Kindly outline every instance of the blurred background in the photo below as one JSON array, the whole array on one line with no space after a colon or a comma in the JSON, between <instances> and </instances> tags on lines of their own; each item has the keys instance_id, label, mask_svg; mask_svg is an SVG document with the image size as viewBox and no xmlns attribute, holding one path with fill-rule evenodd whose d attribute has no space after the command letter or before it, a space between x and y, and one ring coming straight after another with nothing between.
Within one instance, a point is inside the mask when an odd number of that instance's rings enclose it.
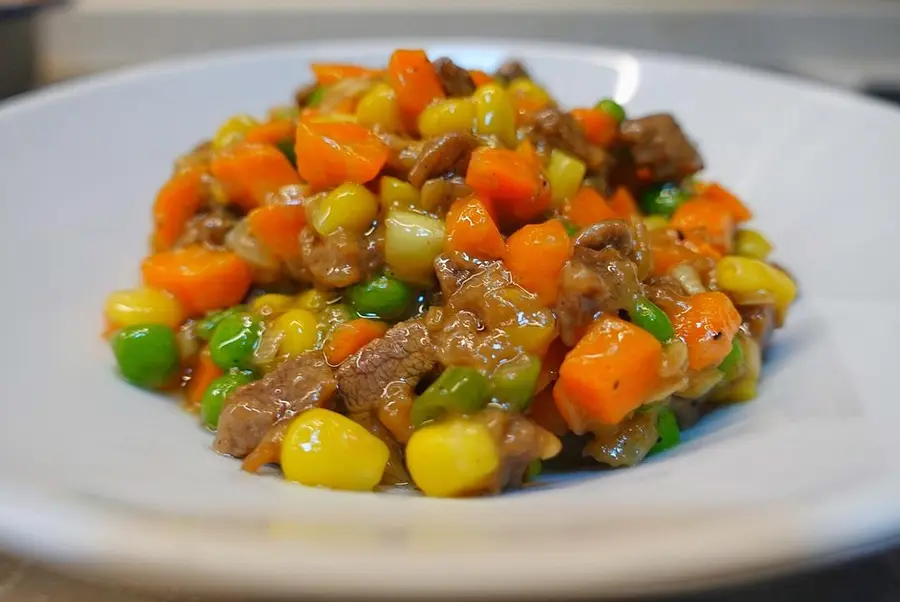
<instances>
[{"instance_id":1,"label":"blurred background","mask_svg":"<svg viewBox=\"0 0 900 602\"><path fill-rule=\"evenodd\" d=\"M463 36L526 37L648 49L704 56L796 73L845 86L890 92L895 83L900 91L900 0L455 0L451 2L432 0L87 0L64 2L57 0L0 0L0 52L3 95L29 86L160 58L235 47L343 37L416 36Z\"/></svg>"},{"instance_id":2,"label":"blurred background","mask_svg":"<svg viewBox=\"0 0 900 602\"><path fill-rule=\"evenodd\" d=\"M403 36L407 37L464 36L533 38L673 52L736 62L798 75L900 101L900 0L452 0L209 0L0 0L0 98L69 78L153 60L229 48L333 38ZM678 600L684 602L723 600L730 602L829 602L884 602L900 599L900 552L894 551L838 568L729 591ZM103 586L85 586L16 559L0 556L0 599L14 602L77 601L157 602L161 599Z\"/></svg>"}]
</instances>

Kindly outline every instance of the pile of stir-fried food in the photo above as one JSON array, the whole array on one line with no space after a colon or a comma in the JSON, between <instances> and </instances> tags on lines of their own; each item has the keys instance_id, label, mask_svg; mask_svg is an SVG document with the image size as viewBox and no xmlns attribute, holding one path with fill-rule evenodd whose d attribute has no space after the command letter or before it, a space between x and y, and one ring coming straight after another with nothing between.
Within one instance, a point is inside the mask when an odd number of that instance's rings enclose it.
<instances>
[{"instance_id":1,"label":"pile of stir-fried food","mask_svg":"<svg viewBox=\"0 0 900 602\"><path fill-rule=\"evenodd\" d=\"M752 215L741 201L719 184L695 178L703 160L671 114L632 117L612 99L565 111L517 62L508 63L493 75L465 69L446 57L431 61L422 50L397 50L384 70L344 64L314 64L315 83L299 91L293 105L273 109L263 121L244 115L230 118L209 141L180 158L155 200L152 252L142 263L142 288L112 293L105 307L108 334L122 376L139 387L179 392L215 437L215 451L241 459L249 472L277 463L287 480L351 491L409 483L431 497L491 494L532 481L549 459L628 467L678 444L683 431L711 406L755 397L762 351L797 294L790 275L766 260L772 247L761 233L741 227Z\"/></svg>"}]
</instances>

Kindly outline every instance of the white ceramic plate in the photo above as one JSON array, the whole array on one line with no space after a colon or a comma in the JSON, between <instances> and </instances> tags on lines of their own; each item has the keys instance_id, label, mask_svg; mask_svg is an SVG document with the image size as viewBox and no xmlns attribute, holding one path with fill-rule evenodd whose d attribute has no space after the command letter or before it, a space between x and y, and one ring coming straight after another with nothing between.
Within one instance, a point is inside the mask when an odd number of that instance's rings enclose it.
<instances>
[{"instance_id":1,"label":"white ceramic plate","mask_svg":"<svg viewBox=\"0 0 900 602\"><path fill-rule=\"evenodd\" d=\"M900 533L900 468L894 451L900 417L897 393L900 280L895 251L900 235L899 112L850 94L729 66L641 53L530 43L401 41L302 45L163 64L61 86L9 103L0 110L0 264L2 268L2 436L0 440L0 539L11 550L117 580L215 593L381 597L481 594L513 597L591 595L599 597L701 588L832 560L876 547ZM395 46L427 47L433 57L447 53L465 65L490 70L507 56L520 57L565 104L586 104L611 94L634 114L671 110L699 143L711 175L732 187L757 211L757 223L777 244L777 257L799 276L803 295L774 344L756 401L709 416L676 451L656 457L635 469L578 476L497 498L457 500L329 492L242 473L236 463L210 452L211 437L169 400L130 388L113 375L111 355L99 336L101 303L108 291L136 283L138 263L146 248L151 200L177 155L208 135L234 112L259 112L290 97L313 59L383 64Z\"/></svg>"}]
</instances>

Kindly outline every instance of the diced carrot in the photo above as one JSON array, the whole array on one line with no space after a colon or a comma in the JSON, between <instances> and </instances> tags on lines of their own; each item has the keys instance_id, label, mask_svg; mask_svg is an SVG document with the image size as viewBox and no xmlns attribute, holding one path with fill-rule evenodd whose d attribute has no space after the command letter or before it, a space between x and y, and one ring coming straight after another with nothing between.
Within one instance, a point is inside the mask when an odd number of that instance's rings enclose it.
<instances>
[{"instance_id":1,"label":"diced carrot","mask_svg":"<svg viewBox=\"0 0 900 602\"><path fill-rule=\"evenodd\" d=\"M293 420L286 418L279 421L267 431L262 440L244 459L241 466L243 470L252 473L256 473L267 464L279 462L283 443L287 430Z\"/></svg>"},{"instance_id":2,"label":"diced carrot","mask_svg":"<svg viewBox=\"0 0 900 602\"><path fill-rule=\"evenodd\" d=\"M687 345L689 367L694 370L701 370L719 365L730 352L733 339L741 324L741 317L730 299L723 293L716 291L695 294L688 299L688 308L671 317L676 333Z\"/></svg>"},{"instance_id":3,"label":"diced carrot","mask_svg":"<svg viewBox=\"0 0 900 602\"><path fill-rule=\"evenodd\" d=\"M287 119L276 119L260 124L252 128L247 132L244 141L251 143L263 143L271 145L275 145L285 140L293 140L296 132L296 126L293 120Z\"/></svg>"},{"instance_id":4,"label":"diced carrot","mask_svg":"<svg viewBox=\"0 0 900 602\"><path fill-rule=\"evenodd\" d=\"M659 369L662 358L662 344L646 330L611 315L603 315L591 325L587 333L566 357L560 369L560 376L554 389L554 398L560 412L574 432L581 434L587 431L592 424L616 424L646 402L659 383Z\"/></svg>"},{"instance_id":5,"label":"diced carrot","mask_svg":"<svg viewBox=\"0 0 900 602\"><path fill-rule=\"evenodd\" d=\"M620 218L627 219L634 215L639 215L639 210L636 202L630 191L627 188L619 186L614 192L608 201L609 206L616 214Z\"/></svg>"},{"instance_id":6,"label":"diced carrot","mask_svg":"<svg viewBox=\"0 0 900 602\"><path fill-rule=\"evenodd\" d=\"M199 211L204 202L204 196L203 171L199 169L187 169L176 174L163 186L157 195L153 206L154 232L152 247L155 252L168 250L172 247L181 235L187 222Z\"/></svg>"},{"instance_id":7,"label":"diced carrot","mask_svg":"<svg viewBox=\"0 0 900 602\"><path fill-rule=\"evenodd\" d=\"M522 221L528 221L538 216L546 210L550 202L550 192L549 185L540 170L529 157L512 150L481 147L474 151L470 160L466 176L466 183L479 194L493 201L501 217L510 217Z\"/></svg>"},{"instance_id":8,"label":"diced carrot","mask_svg":"<svg viewBox=\"0 0 900 602\"><path fill-rule=\"evenodd\" d=\"M213 361L208 347L204 347L199 354L197 361L192 370L186 389L186 397L189 408L198 408L207 389L211 382L223 374L223 372Z\"/></svg>"},{"instance_id":9,"label":"diced carrot","mask_svg":"<svg viewBox=\"0 0 900 602\"><path fill-rule=\"evenodd\" d=\"M446 235L444 241L444 252L461 252L478 259L499 259L503 257L506 249L503 237L496 224L487 205L475 195L456 200L452 205L446 216Z\"/></svg>"},{"instance_id":10,"label":"diced carrot","mask_svg":"<svg viewBox=\"0 0 900 602\"><path fill-rule=\"evenodd\" d=\"M588 108L577 108L570 111L570 114L580 126L584 132L586 139L592 144L604 147L609 146L616 138L618 131L618 123L616 119L607 113L599 110Z\"/></svg>"},{"instance_id":11,"label":"diced carrot","mask_svg":"<svg viewBox=\"0 0 900 602\"><path fill-rule=\"evenodd\" d=\"M512 234L507 241L504 262L518 284L538 296L540 302L546 306L553 306L559 293L559 274L572 252L572 244L564 225L558 220L553 219L541 224L527 225Z\"/></svg>"},{"instance_id":12,"label":"diced carrot","mask_svg":"<svg viewBox=\"0 0 900 602\"><path fill-rule=\"evenodd\" d=\"M301 119L297 129L295 148L299 175L314 188L320 190L336 186L346 182L365 183L375 179L388 159L388 150L369 129L354 123L344 122L305 122Z\"/></svg>"},{"instance_id":13,"label":"diced carrot","mask_svg":"<svg viewBox=\"0 0 900 602\"><path fill-rule=\"evenodd\" d=\"M445 93L434 67L423 50L409 50L399 49L394 52L390 58L388 68L388 79L397 96L397 102L402 112L409 118L415 118L427 106L436 99L445 97Z\"/></svg>"},{"instance_id":14,"label":"diced carrot","mask_svg":"<svg viewBox=\"0 0 900 602\"><path fill-rule=\"evenodd\" d=\"M119 326L111 322L108 318L104 317L104 322L103 329L101 333L101 336L103 339L110 340L120 328Z\"/></svg>"},{"instance_id":15,"label":"diced carrot","mask_svg":"<svg viewBox=\"0 0 900 602\"><path fill-rule=\"evenodd\" d=\"M383 73L381 71L357 65L347 64L325 63L312 63L311 68L316 78L317 82L320 86L328 86L336 83L344 79L371 76L378 76Z\"/></svg>"},{"instance_id":16,"label":"diced carrot","mask_svg":"<svg viewBox=\"0 0 900 602\"><path fill-rule=\"evenodd\" d=\"M325 346L325 354L329 364L338 365L373 340L384 335L388 328L384 322L361 318L337 326Z\"/></svg>"},{"instance_id":17,"label":"diced carrot","mask_svg":"<svg viewBox=\"0 0 900 602\"><path fill-rule=\"evenodd\" d=\"M712 199L727 209L737 223L741 223L750 220L753 216L751 210L735 195L719 184L714 183L697 183L698 195Z\"/></svg>"},{"instance_id":18,"label":"diced carrot","mask_svg":"<svg viewBox=\"0 0 900 602\"><path fill-rule=\"evenodd\" d=\"M553 397L553 388L547 388L537 393L530 408L530 413L529 417L538 425L559 437L564 436L569 430L568 424L557 407Z\"/></svg>"},{"instance_id":19,"label":"diced carrot","mask_svg":"<svg viewBox=\"0 0 900 602\"><path fill-rule=\"evenodd\" d=\"M496 80L490 75L485 72L481 70L470 70L469 72L474 84L478 87L487 84L495 83Z\"/></svg>"},{"instance_id":20,"label":"diced carrot","mask_svg":"<svg viewBox=\"0 0 900 602\"><path fill-rule=\"evenodd\" d=\"M536 149L529 139L524 139L517 145L516 150L517 153L527 158L531 165L533 165L535 169L541 169L541 161Z\"/></svg>"},{"instance_id":21,"label":"diced carrot","mask_svg":"<svg viewBox=\"0 0 900 602\"><path fill-rule=\"evenodd\" d=\"M278 205L272 204L256 208L247 215L250 232L275 254L283 258L297 257L301 251L299 239L299 234L307 222L306 210L303 205Z\"/></svg>"},{"instance_id":22,"label":"diced carrot","mask_svg":"<svg viewBox=\"0 0 900 602\"><path fill-rule=\"evenodd\" d=\"M673 268L682 263L690 263L702 273L713 267L714 262L721 258L721 253L698 235L682 240L672 228L656 229L650 232L650 249L652 260L651 273L655 276L664 276Z\"/></svg>"},{"instance_id":23,"label":"diced carrot","mask_svg":"<svg viewBox=\"0 0 900 602\"><path fill-rule=\"evenodd\" d=\"M585 186L580 189L570 201L565 215L571 222L580 227L586 227L605 220L615 219L620 216L609 206L606 200L593 187Z\"/></svg>"},{"instance_id":24,"label":"diced carrot","mask_svg":"<svg viewBox=\"0 0 900 602\"><path fill-rule=\"evenodd\" d=\"M222 185L231 200L246 210L250 210L264 203L268 195L277 191L283 186L301 184L300 178L290 162L278 148L269 144L244 142L227 147L216 154L211 163L211 172Z\"/></svg>"},{"instance_id":25,"label":"diced carrot","mask_svg":"<svg viewBox=\"0 0 900 602\"><path fill-rule=\"evenodd\" d=\"M723 253L728 253L732 247L735 227L734 217L724 205L711 199L702 197L697 197L687 201L677 208L670 221L670 227L682 232L684 236L691 239L695 233L704 237L714 248Z\"/></svg>"},{"instance_id":26,"label":"diced carrot","mask_svg":"<svg viewBox=\"0 0 900 602\"><path fill-rule=\"evenodd\" d=\"M142 276L147 286L166 290L173 294L181 303L188 315L196 316L212 310L220 309L240 303L252 283L251 268L233 252L213 250L197 245L151 255L142 262Z\"/></svg>"},{"instance_id":27,"label":"diced carrot","mask_svg":"<svg viewBox=\"0 0 900 602\"><path fill-rule=\"evenodd\" d=\"M413 400L412 396L392 396L379 405L377 413L378 420L387 428L396 440L402 444L406 444L412 433L413 429L411 414Z\"/></svg>"}]
</instances>

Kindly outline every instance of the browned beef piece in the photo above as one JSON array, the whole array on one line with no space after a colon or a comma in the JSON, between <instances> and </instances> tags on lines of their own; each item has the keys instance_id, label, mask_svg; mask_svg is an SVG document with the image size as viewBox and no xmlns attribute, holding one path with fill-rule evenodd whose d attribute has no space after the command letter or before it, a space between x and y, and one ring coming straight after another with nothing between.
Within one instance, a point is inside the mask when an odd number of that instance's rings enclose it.
<instances>
[{"instance_id":1,"label":"browned beef piece","mask_svg":"<svg viewBox=\"0 0 900 602\"><path fill-rule=\"evenodd\" d=\"M469 72L465 69L457 65L450 59L446 57L441 57L434 61L433 65L443 88L447 96L452 97L466 97L472 95L476 88L473 80Z\"/></svg>"},{"instance_id":2,"label":"browned beef piece","mask_svg":"<svg viewBox=\"0 0 900 602\"><path fill-rule=\"evenodd\" d=\"M343 288L359 281L364 277L362 264L364 257L363 248L358 237L341 228L326 236L321 236L308 226L301 231L300 238L303 264L315 283L322 288Z\"/></svg>"},{"instance_id":3,"label":"browned beef piece","mask_svg":"<svg viewBox=\"0 0 900 602\"><path fill-rule=\"evenodd\" d=\"M459 266L448 256L443 254L436 257L434 264L434 268L444 299L449 299L460 287L465 280L472 275L469 271Z\"/></svg>"},{"instance_id":4,"label":"browned beef piece","mask_svg":"<svg viewBox=\"0 0 900 602\"><path fill-rule=\"evenodd\" d=\"M497 442L501 458L500 467L487 488L489 493L498 493L507 487L517 487L522 484L528 466L533 460L555 456L560 450L559 442L553 435L524 416L494 408L488 408L481 413L481 418Z\"/></svg>"},{"instance_id":5,"label":"browned beef piece","mask_svg":"<svg viewBox=\"0 0 900 602\"><path fill-rule=\"evenodd\" d=\"M630 257L634 256L635 246L631 229L626 222L619 220L609 220L591 226L577 237L573 256L564 266L560 274L560 291L555 310L561 338L568 345L574 345L585 329L594 319L599 312L631 311L642 291L637 265Z\"/></svg>"},{"instance_id":6,"label":"browned beef piece","mask_svg":"<svg viewBox=\"0 0 900 602\"><path fill-rule=\"evenodd\" d=\"M539 149L557 148L577 157L584 161L590 171L604 171L609 167L610 161L609 157L603 149L588 142L582 129L571 116L555 107L547 107L526 116L526 125L530 130L529 136Z\"/></svg>"},{"instance_id":7,"label":"browned beef piece","mask_svg":"<svg viewBox=\"0 0 900 602\"><path fill-rule=\"evenodd\" d=\"M617 425L610 426L604 429L595 431L593 440L585 447L585 454L589 455L599 462L613 467L624 466L632 466L641 462L658 440L658 432L656 428L656 416L649 412L635 414Z\"/></svg>"},{"instance_id":8,"label":"browned beef piece","mask_svg":"<svg viewBox=\"0 0 900 602\"><path fill-rule=\"evenodd\" d=\"M773 304L761 304L759 305L739 305L737 308L741 316L744 328L749 335L760 347L760 349L765 349L776 326L775 321L775 313Z\"/></svg>"},{"instance_id":9,"label":"browned beef piece","mask_svg":"<svg viewBox=\"0 0 900 602\"><path fill-rule=\"evenodd\" d=\"M428 331L420 318L400 323L388 330L384 337L375 339L341 364L336 373L337 381L348 409L352 412L368 411L376 406L387 386L392 383L403 383L412 389L424 375L430 371L436 362L435 348Z\"/></svg>"},{"instance_id":10,"label":"browned beef piece","mask_svg":"<svg viewBox=\"0 0 900 602\"><path fill-rule=\"evenodd\" d=\"M378 272L384 267L385 261L384 257L385 231L384 225L380 224L364 236L362 241L363 245L361 263L361 267L364 277L368 277Z\"/></svg>"},{"instance_id":11,"label":"browned beef piece","mask_svg":"<svg viewBox=\"0 0 900 602\"><path fill-rule=\"evenodd\" d=\"M180 247L196 244L200 244L217 249L222 248L225 244L225 237L238 222L240 218L223 205L212 204L209 208L199 213L188 221L175 246Z\"/></svg>"},{"instance_id":12,"label":"browned beef piece","mask_svg":"<svg viewBox=\"0 0 900 602\"><path fill-rule=\"evenodd\" d=\"M421 207L427 211L441 215L447 212L454 201L472 194L472 190L465 182L463 176L431 178L425 182L421 188L420 201Z\"/></svg>"},{"instance_id":13,"label":"browned beef piece","mask_svg":"<svg viewBox=\"0 0 900 602\"><path fill-rule=\"evenodd\" d=\"M529 74L521 62L515 60L511 60L506 62L498 68L494 75L494 77L503 81L508 82L518 78L530 78Z\"/></svg>"},{"instance_id":14,"label":"browned beef piece","mask_svg":"<svg viewBox=\"0 0 900 602\"><path fill-rule=\"evenodd\" d=\"M386 166L387 170L401 178L405 178L418 159L423 147L423 142L419 140L414 140L385 130L377 125L372 128L373 133L387 148L389 152Z\"/></svg>"},{"instance_id":15,"label":"browned beef piece","mask_svg":"<svg viewBox=\"0 0 900 602\"><path fill-rule=\"evenodd\" d=\"M296 91L294 96L296 105L301 108L306 107L311 97L316 91L318 87L316 83L312 82L303 86Z\"/></svg>"},{"instance_id":16,"label":"browned beef piece","mask_svg":"<svg viewBox=\"0 0 900 602\"><path fill-rule=\"evenodd\" d=\"M669 114L657 114L638 119L627 120L622 123L620 130L622 140L630 150L634 162L637 167L649 169L650 176L655 182L678 181L703 169L703 162L697 150L687 138L673 116Z\"/></svg>"},{"instance_id":17,"label":"browned beef piece","mask_svg":"<svg viewBox=\"0 0 900 602\"><path fill-rule=\"evenodd\" d=\"M425 144L421 153L409 172L408 181L417 188L421 188L428 179L451 172L465 173L472 152L476 146L476 141L469 133L455 132L430 139Z\"/></svg>"},{"instance_id":18,"label":"browned beef piece","mask_svg":"<svg viewBox=\"0 0 900 602\"><path fill-rule=\"evenodd\" d=\"M292 416L314 407L322 407L329 403L337 389L337 383L332 371L321 352L309 352L285 361L274 370L259 380L239 388L233 392L221 414L214 447L217 452L241 458L257 447L271 427L280 419Z\"/></svg>"}]
</instances>

